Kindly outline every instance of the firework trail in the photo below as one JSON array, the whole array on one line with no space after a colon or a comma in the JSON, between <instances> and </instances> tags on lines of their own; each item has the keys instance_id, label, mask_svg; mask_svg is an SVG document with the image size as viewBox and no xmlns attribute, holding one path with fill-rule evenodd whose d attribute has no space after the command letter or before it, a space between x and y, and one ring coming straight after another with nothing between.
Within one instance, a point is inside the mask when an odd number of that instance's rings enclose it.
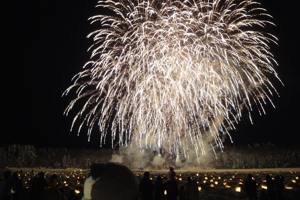
<instances>
[{"instance_id":1,"label":"firework trail","mask_svg":"<svg viewBox=\"0 0 300 200\"><path fill-rule=\"evenodd\" d=\"M74 77L73 84L64 93L68 94L71 89L76 88L77 96L66 109L65 114L68 114L75 104L80 102L84 104L74 119L72 129L76 121L80 120L79 133L83 125L87 124L89 137L95 125L99 127L101 144L103 144L109 130L113 142L118 137L118 144L126 146L130 144L138 145L142 149L152 149L159 152L163 150L175 155L185 155L192 150L204 154L204 141L208 140L215 146L222 148L222 135L229 135L228 130L233 129L235 124L241 119L243 108L247 109L251 121L250 113L254 107L258 109L260 113L264 113L263 105L268 102L272 103L270 98L276 90L266 75L278 77L273 67L277 64L273 56L269 51L269 43L276 43L277 39L273 35L261 31L268 24L273 24L266 19L271 18L257 1L246 0L242 1L232 0L188 0L182 1L160 0L119 0L98 1L98 6L114 11L115 16L97 15L90 18L91 23L101 22L100 28L87 36L92 37L94 42L90 48L91 58L84 67L85 69Z\"/></svg>"}]
</instances>

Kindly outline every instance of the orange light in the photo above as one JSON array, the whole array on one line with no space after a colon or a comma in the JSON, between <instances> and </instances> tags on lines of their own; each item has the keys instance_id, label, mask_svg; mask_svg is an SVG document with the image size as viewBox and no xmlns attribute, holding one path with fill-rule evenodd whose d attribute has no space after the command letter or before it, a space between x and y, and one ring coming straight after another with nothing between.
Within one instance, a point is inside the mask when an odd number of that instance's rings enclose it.
<instances>
[{"instance_id":1,"label":"orange light","mask_svg":"<svg viewBox=\"0 0 300 200\"><path fill-rule=\"evenodd\" d=\"M74 190L75 193L78 194L80 193L80 190Z\"/></svg>"},{"instance_id":2,"label":"orange light","mask_svg":"<svg viewBox=\"0 0 300 200\"><path fill-rule=\"evenodd\" d=\"M266 185L261 185L261 188L264 189L268 189Z\"/></svg>"},{"instance_id":3,"label":"orange light","mask_svg":"<svg viewBox=\"0 0 300 200\"><path fill-rule=\"evenodd\" d=\"M235 190L237 192L241 192L241 187L236 187Z\"/></svg>"}]
</instances>

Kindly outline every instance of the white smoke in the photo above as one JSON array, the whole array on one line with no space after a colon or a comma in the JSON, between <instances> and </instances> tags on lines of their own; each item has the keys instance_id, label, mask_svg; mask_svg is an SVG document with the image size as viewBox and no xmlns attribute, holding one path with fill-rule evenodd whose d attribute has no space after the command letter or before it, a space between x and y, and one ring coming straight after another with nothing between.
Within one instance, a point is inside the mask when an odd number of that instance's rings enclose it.
<instances>
[{"instance_id":1,"label":"white smoke","mask_svg":"<svg viewBox=\"0 0 300 200\"><path fill-rule=\"evenodd\" d=\"M135 145L131 145L130 147L120 147L119 151L121 155L122 155L127 158L126 159L131 165L132 167L137 169L140 168L144 168L148 166L151 162L155 154L153 151L145 149L142 149Z\"/></svg>"},{"instance_id":2,"label":"white smoke","mask_svg":"<svg viewBox=\"0 0 300 200\"><path fill-rule=\"evenodd\" d=\"M178 152L176 155L172 155L162 149L162 151L158 152L150 148L142 148L136 143L132 143L127 147L123 146L119 148L119 155L115 154L112 157L111 162L120 163L128 163L132 168L139 169L160 169L161 167L166 168L170 167L170 166L183 169L187 169L193 167L210 168L210 164L212 160L216 159L215 148L217 151L222 150L223 146L214 146L215 144L219 144L221 143L214 140L221 137L214 137L219 133L222 128L222 124L224 117L219 115L219 116L215 118L213 122L211 122L209 130L208 130L201 135L197 136L199 140L192 139L192 136L186 135L182 140L182 144L187 151L182 152ZM170 143L164 145L171 145ZM140 142L146 142L145 140Z\"/></svg>"},{"instance_id":3,"label":"white smoke","mask_svg":"<svg viewBox=\"0 0 300 200\"><path fill-rule=\"evenodd\" d=\"M152 162L151 162L153 166L157 168L157 167L161 166L165 163L166 159L166 155L163 156L160 154L156 155L155 155Z\"/></svg>"},{"instance_id":4,"label":"white smoke","mask_svg":"<svg viewBox=\"0 0 300 200\"><path fill-rule=\"evenodd\" d=\"M123 157L119 155L115 154L113 154L111 159L110 162L115 163L123 163Z\"/></svg>"}]
</instances>

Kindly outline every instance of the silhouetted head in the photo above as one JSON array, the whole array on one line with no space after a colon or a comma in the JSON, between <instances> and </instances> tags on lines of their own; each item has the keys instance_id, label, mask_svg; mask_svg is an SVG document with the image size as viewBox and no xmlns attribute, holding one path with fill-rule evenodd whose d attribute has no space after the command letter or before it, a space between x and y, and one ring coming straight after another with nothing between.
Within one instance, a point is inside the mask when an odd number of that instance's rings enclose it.
<instances>
[{"instance_id":1,"label":"silhouetted head","mask_svg":"<svg viewBox=\"0 0 300 200\"><path fill-rule=\"evenodd\" d=\"M284 176L280 175L276 175L278 176L275 176L274 180L275 178L275 181L279 182L277 181L282 182L284 181Z\"/></svg>"},{"instance_id":2,"label":"silhouetted head","mask_svg":"<svg viewBox=\"0 0 300 200\"><path fill-rule=\"evenodd\" d=\"M93 200L101 200L105 199L110 200L136 200L138 195L138 184L137 180L135 176L126 166L120 165L113 163L109 163L105 164L99 164L93 165L91 174L95 173L98 178L92 187L91 196Z\"/></svg>"},{"instance_id":3,"label":"silhouetted head","mask_svg":"<svg viewBox=\"0 0 300 200\"><path fill-rule=\"evenodd\" d=\"M145 179L149 179L150 175L150 173L148 172L144 172L144 177Z\"/></svg>"},{"instance_id":4,"label":"silhouetted head","mask_svg":"<svg viewBox=\"0 0 300 200\"><path fill-rule=\"evenodd\" d=\"M175 170L171 167L170 166L170 171L173 172Z\"/></svg>"},{"instance_id":5,"label":"silhouetted head","mask_svg":"<svg viewBox=\"0 0 300 200\"><path fill-rule=\"evenodd\" d=\"M57 174L52 174L54 175L51 175L50 179L57 179L58 178Z\"/></svg>"},{"instance_id":6,"label":"silhouetted head","mask_svg":"<svg viewBox=\"0 0 300 200\"><path fill-rule=\"evenodd\" d=\"M250 174L248 174L248 180L252 180L252 175Z\"/></svg>"},{"instance_id":7,"label":"silhouetted head","mask_svg":"<svg viewBox=\"0 0 300 200\"><path fill-rule=\"evenodd\" d=\"M18 175L16 171L15 174L14 172L11 178L12 179L18 179Z\"/></svg>"},{"instance_id":8,"label":"silhouetted head","mask_svg":"<svg viewBox=\"0 0 300 200\"><path fill-rule=\"evenodd\" d=\"M102 172L103 172L103 168L102 170L103 166L104 168L103 164L101 164L93 163L91 166L91 170L90 175L95 179L99 178L100 177Z\"/></svg>"},{"instance_id":9,"label":"silhouetted head","mask_svg":"<svg viewBox=\"0 0 300 200\"><path fill-rule=\"evenodd\" d=\"M268 182L272 181L272 179L270 175L268 173L266 176L266 181Z\"/></svg>"},{"instance_id":10,"label":"silhouetted head","mask_svg":"<svg viewBox=\"0 0 300 200\"><path fill-rule=\"evenodd\" d=\"M39 178L44 178L44 172L40 172L39 174Z\"/></svg>"}]
</instances>

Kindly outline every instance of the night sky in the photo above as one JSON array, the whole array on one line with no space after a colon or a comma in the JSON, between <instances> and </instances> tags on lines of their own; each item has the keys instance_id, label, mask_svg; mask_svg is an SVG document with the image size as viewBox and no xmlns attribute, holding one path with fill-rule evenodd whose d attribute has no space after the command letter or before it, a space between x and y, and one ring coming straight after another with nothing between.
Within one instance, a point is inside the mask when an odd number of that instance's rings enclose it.
<instances>
[{"instance_id":1,"label":"night sky","mask_svg":"<svg viewBox=\"0 0 300 200\"><path fill-rule=\"evenodd\" d=\"M74 92L65 97L60 97L65 89L71 85L71 78L82 69L83 64L88 61L90 55L86 51L93 41L86 38L89 33L97 28L97 25L90 25L87 19L92 15L104 13L100 8L95 8L96 0L30 0L26 1L13 2L11 14L5 19L8 23L7 28L8 38L2 38L5 43L10 43L5 50L9 54L3 58L8 61L3 67L5 71L2 75L2 96L6 104L2 104L4 112L0 145L14 143L35 145L37 147L99 148L99 135L96 131L92 136L91 142L87 142L87 136L83 131L78 138L76 130L69 132L75 111L69 117L63 116L63 111L75 96ZM289 1L273 0L263 0L261 5L274 17L275 27L269 27L269 31L279 38L279 46L272 45L272 52L280 65L275 68L285 85L283 87L277 79L270 78L280 94L280 98L275 95L272 99L276 107L275 109L269 104L265 107L268 114L260 117L256 111L252 113L254 125L250 125L249 120L245 119L237 126L237 130L230 132L234 143L238 145L244 145L256 143L293 144L298 144L300 116L299 99L300 95L299 90L299 7ZM224 144L229 144L228 138Z\"/></svg>"}]
</instances>

